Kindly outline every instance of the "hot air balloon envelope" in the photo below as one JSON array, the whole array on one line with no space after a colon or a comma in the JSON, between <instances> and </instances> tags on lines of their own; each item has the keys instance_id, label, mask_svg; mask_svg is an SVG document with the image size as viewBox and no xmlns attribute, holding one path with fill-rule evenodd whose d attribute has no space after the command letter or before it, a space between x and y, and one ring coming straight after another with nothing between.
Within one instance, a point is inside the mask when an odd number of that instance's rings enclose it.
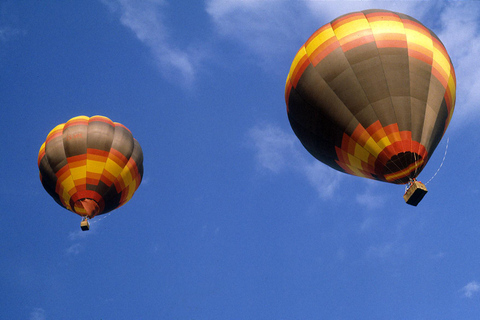
<instances>
[{"instance_id":1,"label":"hot air balloon envelope","mask_svg":"<svg viewBox=\"0 0 480 320\"><path fill-rule=\"evenodd\" d=\"M79 116L55 127L48 135L39 152L38 163L41 181L45 189L56 202L65 208L85 218L92 218L97 215L104 214L121 206L130 200L140 184L143 176L143 154L140 145L127 128L119 123L115 123L103 116L95 116L91 117ZM82 230L89 230L85 227L82 221Z\"/></svg>"},{"instance_id":2,"label":"hot air balloon envelope","mask_svg":"<svg viewBox=\"0 0 480 320\"><path fill-rule=\"evenodd\" d=\"M344 15L319 28L299 50L294 59L286 83L285 95L288 117L292 128L303 145L313 156L336 170L358 176L402 185L415 179L422 170L440 141L451 119L454 110L456 85L454 69L445 47L434 33L412 17L399 13L382 10L368 10Z\"/></svg>"}]
</instances>

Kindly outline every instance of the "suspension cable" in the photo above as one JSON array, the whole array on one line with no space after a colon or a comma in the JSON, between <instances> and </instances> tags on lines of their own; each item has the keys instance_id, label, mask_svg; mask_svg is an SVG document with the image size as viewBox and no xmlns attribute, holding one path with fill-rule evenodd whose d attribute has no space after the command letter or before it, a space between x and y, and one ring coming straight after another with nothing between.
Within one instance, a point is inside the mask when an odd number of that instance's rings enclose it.
<instances>
[{"instance_id":1,"label":"suspension cable","mask_svg":"<svg viewBox=\"0 0 480 320\"><path fill-rule=\"evenodd\" d=\"M111 213L110 211L108 214L101 215L101 217L97 217L96 219L92 219L91 222L91 224L94 224L108 217Z\"/></svg>"},{"instance_id":2,"label":"suspension cable","mask_svg":"<svg viewBox=\"0 0 480 320\"><path fill-rule=\"evenodd\" d=\"M448 149L449 138L447 138L447 140L445 152L441 163L439 167L435 173L425 184L426 185L436 176L442 167L446 157Z\"/></svg>"}]
</instances>

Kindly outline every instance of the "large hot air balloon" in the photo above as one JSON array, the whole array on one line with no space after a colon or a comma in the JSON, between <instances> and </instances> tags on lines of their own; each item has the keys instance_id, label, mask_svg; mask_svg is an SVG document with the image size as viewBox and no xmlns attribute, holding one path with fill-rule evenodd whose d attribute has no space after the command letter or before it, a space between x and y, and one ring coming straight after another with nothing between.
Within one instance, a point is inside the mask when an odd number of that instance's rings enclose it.
<instances>
[{"instance_id":1,"label":"large hot air balloon","mask_svg":"<svg viewBox=\"0 0 480 320\"><path fill-rule=\"evenodd\" d=\"M293 60L286 83L285 95L289 122L294 132L306 149L317 159L339 171L358 176L397 184L414 183L415 187L425 187L415 180L424 167L439 143L451 119L454 110L456 85L454 68L443 44L434 33L412 17L399 13L382 10L368 10L343 15L317 30L300 49Z\"/></svg>"},{"instance_id":2,"label":"large hot air balloon","mask_svg":"<svg viewBox=\"0 0 480 320\"><path fill-rule=\"evenodd\" d=\"M121 124L102 116L77 116L64 123L56 126L48 135L39 152L38 163L41 181L45 189L56 202L65 208L83 217L81 225L83 231L89 229L88 220L98 215L106 213L121 206L130 200L140 184L143 176L143 154L140 145L127 128Z\"/></svg>"}]
</instances>

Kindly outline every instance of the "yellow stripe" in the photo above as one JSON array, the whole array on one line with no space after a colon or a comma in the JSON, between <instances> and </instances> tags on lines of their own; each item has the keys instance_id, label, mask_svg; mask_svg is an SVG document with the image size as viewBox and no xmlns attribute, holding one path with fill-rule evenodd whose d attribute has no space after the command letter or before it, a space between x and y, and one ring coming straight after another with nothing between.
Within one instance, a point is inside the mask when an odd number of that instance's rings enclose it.
<instances>
[{"instance_id":1,"label":"yellow stripe","mask_svg":"<svg viewBox=\"0 0 480 320\"><path fill-rule=\"evenodd\" d=\"M385 149L387 146L391 145L391 143L388 137L389 136L385 136L385 137L378 141L377 144L381 150Z\"/></svg>"},{"instance_id":2,"label":"yellow stripe","mask_svg":"<svg viewBox=\"0 0 480 320\"><path fill-rule=\"evenodd\" d=\"M424 47L430 51L433 51L433 44L432 39L424 34L412 29L405 29L405 33L407 36L407 42L415 43L416 44Z\"/></svg>"},{"instance_id":3,"label":"yellow stripe","mask_svg":"<svg viewBox=\"0 0 480 320\"><path fill-rule=\"evenodd\" d=\"M348 154L348 158L350 165L356 168L361 169L362 169L362 165L361 160L350 154Z\"/></svg>"},{"instance_id":4,"label":"yellow stripe","mask_svg":"<svg viewBox=\"0 0 480 320\"><path fill-rule=\"evenodd\" d=\"M434 47L433 50L433 60L442 68L446 75L449 75L450 73L450 64L449 60L441 51Z\"/></svg>"},{"instance_id":5,"label":"yellow stripe","mask_svg":"<svg viewBox=\"0 0 480 320\"><path fill-rule=\"evenodd\" d=\"M354 153L355 157L366 163L368 163L368 159L370 154L367 150L357 143L355 147Z\"/></svg>"},{"instance_id":6,"label":"yellow stripe","mask_svg":"<svg viewBox=\"0 0 480 320\"><path fill-rule=\"evenodd\" d=\"M402 22L391 20L385 20L383 21L375 21L370 23L370 26L374 34L387 33L392 33L405 34L405 30Z\"/></svg>"},{"instance_id":7,"label":"yellow stripe","mask_svg":"<svg viewBox=\"0 0 480 320\"><path fill-rule=\"evenodd\" d=\"M131 171L128 166L125 166L123 169L123 170L120 175L123 182L123 185L126 187L132 182L133 178L131 172Z\"/></svg>"},{"instance_id":8,"label":"yellow stripe","mask_svg":"<svg viewBox=\"0 0 480 320\"><path fill-rule=\"evenodd\" d=\"M80 167L70 168L70 173L73 180L77 180L84 179L86 176L86 166L78 166Z\"/></svg>"},{"instance_id":9,"label":"yellow stripe","mask_svg":"<svg viewBox=\"0 0 480 320\"><path fill-rule=\"evenodd\" d=\"M61 197L62 198L65 205L68 210L71 210L70 202L70 198L71 198L69 194L68 194L66 190L63 190Z\"/></svg>"},{"instance_id":10,"label":"yellow stripe","mask_svg":"<svg viewBox=\"0 0 480 320\"><path fill-rule=\"evenodd\" d=\"M367 141L364 147L366 150L376 158L377 158L379 154L382 150L374 140L371 136Z\"/></svg>"},{"instance_id":11,"label":"yellow stripe","mask_svg":"<svg viewBox=\"0 0 480 320\"><path fill-rule=\"evenodd\" d=\"M71 175L69 174L61 183L61 184L63 188L66 193L70 192L71 190L75 188L75 184L73 179Z\"/></svg>"},{"instance_id":12,"label":"yellow stripe","mask_svg":"<svg viewBox=\"0 0 480 320\"><path fill-rule=\"evenodd\" d=\"M58 132L59 131L63 131L64 125L66 124L62 123L64 124L60 124L55 127L51 130L47 136L47 141L48 139L48 137Z\"/></svg>"},{"instance_id":13,"label":"yellow stripe","mask_svg":"<svg viewBox=\"0 0 480 320\"><path fill-rule=\"evenodd\" d=\"M128 189L128 193L125 199L125 203L129 201L133 196L137 188L135 180L133 180L132 183L129 184Z\"/></svg>"},{"instance_id":14,"label":"yellow stripe","mask_svg":"<svg viewBox=\"0 0 480 320\"><path fill-rule=\"evenodd\" d=\"M302 46L298 52L297 53L292 63L287 79L287 84L290 78L291 79L293 76L294 71L295 73L295 69L296 69L298 64L303 57L307 55L306 50L305 52L305 47Z\"/></svg>"},{"instance_id":15,"label":"yellow stripe","mask_svg":"<svg viewBox=\"0 0 480 320\"><path fill-rule=\"evenodd\" d=\"M116 178L122 171L123 168L119 166L116 162L109 158L108 158L105 164L105 168L104 169L108 172L114 177Z\"/></svg>"},{"instance_id":16,"label":"yellow stripe","mask_svg":"<svg viewBox=\"0 0 480 320\"><path fill-rule=\"evenodd\" d=\"M345 37L352 34L362 30L369 29L370 29L369 21L364 18L361 18L344 24L335 29L334 31L338 39L340 40Z\"/></svg>"},{"instance_id":17,"label":"yellow stripe","mask_svg":"<svg viewBox=\"0 0 480 320\"><path fill-rule=\"evenodd\" d=\"M347 164L347 167L352 171L354 175L361 177L367 177L368 179L368 176L367 176L359 170L358 169Z\"/></svg>"},{"instance_id":18,"label":"yellow stripe","mask_svg":"<svg viewBox=\"0 0 480 320\"><path fill-rule=\"evenodd\" d=\"M405 177L422 165L423 165L423 159L421 159L408 167L405 169L391 174L385 175L385 179L388 181L391 181L396 180L396 179Z\"/></svg>"},{"instance_id":19,"label":"yellow stripe","mask_svg":"<svg viewBox=\"0 0 480 320\"><path fill-rule=\"evenodd\" d=\"M67 122L78 120L84 120L88 121L89 119L89 117L85 116L77 116L72 118Z\"/></svg>"},{"instance_id":20,"label":"yellow stripe","mask_svg":"<svg viewBox=\"0 0 480 320\"><path fill-rule=\"evenodd\" d=\"M452 108L456 98L456 86L455 81L453 75L454 74L450 74L448 81L448 89L450 92L450 93L452 100Z\"/></svg>"},{"instance_id":21,"label":"yellow stripe","mask_svg":"<svg viewBox=\"0 0 480 320\"><path fill-rule=\"evenodd\" d=\"M87 160L87 164L86 166L87 172L95 173L100 174L103 172L105 166L105 162L101 161L89 160Z\"/></svg>"},{"instance_id":22,"label":"yellow stripe","mask_svg":"<svg viewBox=\"0 0 480 320\"><path fill-rule=\"evenodd\" d=\"M306 48L306 52L310 57L316 49L324 43L333 37L335 37L335 34L332 28L327 28L316 36L315 38L310 41Z\"/></svg>"}]
</instances>

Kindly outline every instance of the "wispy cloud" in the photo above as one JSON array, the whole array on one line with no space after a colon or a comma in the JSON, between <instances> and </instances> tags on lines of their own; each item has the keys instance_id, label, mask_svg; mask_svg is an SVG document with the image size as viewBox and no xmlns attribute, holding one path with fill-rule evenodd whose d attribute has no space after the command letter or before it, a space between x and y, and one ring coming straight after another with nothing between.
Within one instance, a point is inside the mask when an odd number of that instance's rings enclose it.
<instances>
[{"instance_id":1,"label":"wispy cloud","mask_svg":"<svg viewBox=\"0 0 480 320\"><path fill-rule=\"evenodd\" d=\"M298 49L315 30L336 17L352 11L376 8L383 8L406 13L414 13L418 15L428 11L431 6L428 2L410 1L342 1L341 5L336 1L300 0L296 1L280 0L263 1L259 0L206 0L206 11L210 16L218 33L226 39L240 44L260 58L262 66L277 70L279 63L284 63L283 59L292 58ZM288 71L288 64L284 70Z\"/></svg>"},{"instance_id":2,"label":"wispy cloud","mask_svg":"<svg viewBox=\"0 0 480 320\"><path fill-rule=\"evenodd\" d=\"M376 188L375 184L379 184L379 181L370 180L366 180L367 187L360 193L356 195L356 202L361 205L371 210L383 207L386 201L385 195L379 193L379 188Z\"/></svg>"},{"instance_id":3,"label":"wispy cloud","mask_svg":"<svg viewBox=\"0 0 480 320\"><path fill-rule=\"evenodd\" d=\"M258 65L270 72L281 72L282 75L288 71L288 65L285 66L285 70L278 70L279 61L292 58L300 46L299 35L305 35L305 28L306 24L301 22L305 17L306 7L299 1L277 0L262 1L254 0L245 0L241 1L235 0L206 0L206 11L210 16L217 34L221 36L224 41L229 41L243 47L248 54L253 53L258 59Z\"/></svg>"},{"instance_id":4,"label":"wispy cloud","mask_svg":"<svg viewBox=\"0 0 480 320\"><path fill-rule=\"evenodd\" d=\"M188 86L194 81L196 73L196 68L202 55L189 49L182 49L177 47L174 43L170 34L170 31L165 24L164 20L164 11L167 6L166 1L160 0L102 0L110 9L111 11L120 15L120 21L123 25L131 30L139 40L149 48L156 63L163 74L168 79L178 81Z\"/></svg>"},{"instance_id":5,"label":"wispy cloud","mask_svg":"<svg viewBox=\"0 0 480 320\"><path fill-rule=\"evenodd\" d=\"M457 80L457 106L454 117L460 119L455 123L461 123L466 120L480 115L480 109L476 107L480 97L480 93L477 89L480 85L480 22L478 18L480 14L480 7L476 1L451 1L440 4L430 1L343 1L341 5L336 1L302 0L297 1L277 0L262 1L256 0L207 0L206 9L211 18L218 33L226 39L235 41L259 58L265 66L277 71L279 59L286 59L286 55L293 55L300 46L317 28L338 16L349 12L374 8L386 9L408 14L421 21L435 31L445 45L451 57L456 70ZM287 65L284 73L288 71Z\"/></svg>"},{"instance_id":6,"label":"wispy cloud","mask_svg":"<svg viewBox=\"0 0 480 320\"><path fill-rule=\"evenodd\" d=\"M69 240L76 241L76 240L85 238L90 231L88 232L87 232L80 230L76 230L78 231L74 231L70 232L68 236Z\"/></svg>"},{"instance_id":7,"label":"wispy cloud","mask_svg":"<svg viewBox=\"0 0 480 320\"><path fill-rule=\"evenodd\" d=\"M46 318L46 314L44 309L40 308L34 308L32 312L30 314L29 320L45 320Z\"/></svg>"},{"instance_id":8,"label":"wispy cloud","mask_svg":"<svg viewBox=\"0 0 480 320\"><path fill-rule=\"evenodd\" d=\"M361 1L342 1L340 6L338 1L330 0L302 0L308 8L310 13L315 16L330 20L349 12L371 9L384 9L407 14L414 16L418 18L430 10L433 4L428 1L393 1L395 0L387 1L374 1L365 0Z\"/></svg>"},{"instance_id":9,"label":"wispy cloud","mask_svg":"<svg viewBox=\"0 0 480 320\"><path fill-rule=\"evenodd\" d=\"M248 136L255 150L255 157L259 168L267 170L277 174L283 170L294 170L302 174L313 188L314 187L318 194L322 198L331 198L340 184L342 174L330 168L314 159L310 156L305 156L300 152L301 148L294 134L285 132L277 126L270 124L265 125L258 125L249 131Z\"/></svg>"},{"instance_id":10,"label":"wispy cloud","mask_svg":"<svg viewBox=\"0 0 480 320\"><path fill-rule=\"evenodd\" d=\"M66 251L67 255L77 255L82 251L83 247L80 243L78 243L71 245Z\"/></svg>"},{"instance_id":11,"label":"wispy cloud","mask_svg":"<svg viewBox=\"0 0 480 320\"><path fill-rule=\"evenodd\" d=\"M11 40L11 39L25 34L25 31L18 29L13 28L6 26L1 27L0 25L0 42L5 42Z\"/></svg>"},{"instance_id":12,"label":"wispy cloud","mask_svg":"<svg viewBox=\"0 0 480 320\"><path fill-rule=\"evenodd\" d=\"M480 94L478 87L480 87L480 62L478 58L480 54L480 23L478 19L480 12L480 7L477 2L462 1L449 3L442 12L440 18L442 29L438 35L446 47L450 55L456 71L457 79L457 98L455 114L455 118L459 119L456 123L463 123L467 120L472 119L472 115L476 116L480 115L478 105Z\"/></svg>"},{"instance_id":13,"label":"wispy cloud","mask_svg":"<svg viewBox=\"0 0 480 320\"><path fill-rule=\"evenodd\" d=\"M273 172L277 173L286 167L292 159L292 158L297 157L295 147L295 138L294 136L283 131L278 127L270 124L263 126L256 126L249 131L249 136L255 147L256 151L255 157L259 166Z\"/></svg>"},{"instance_id":14,"label":"wispy cloud","mask_svg":"<svg viewBox=\"0 0 480 320\"><path fill-rule=\"evenodd\" d=\"M480 284L474 280L463 287L461 290L463 293L465 297L470 298L479 291L480 291Z\"/></svg>"}]
</instances>

